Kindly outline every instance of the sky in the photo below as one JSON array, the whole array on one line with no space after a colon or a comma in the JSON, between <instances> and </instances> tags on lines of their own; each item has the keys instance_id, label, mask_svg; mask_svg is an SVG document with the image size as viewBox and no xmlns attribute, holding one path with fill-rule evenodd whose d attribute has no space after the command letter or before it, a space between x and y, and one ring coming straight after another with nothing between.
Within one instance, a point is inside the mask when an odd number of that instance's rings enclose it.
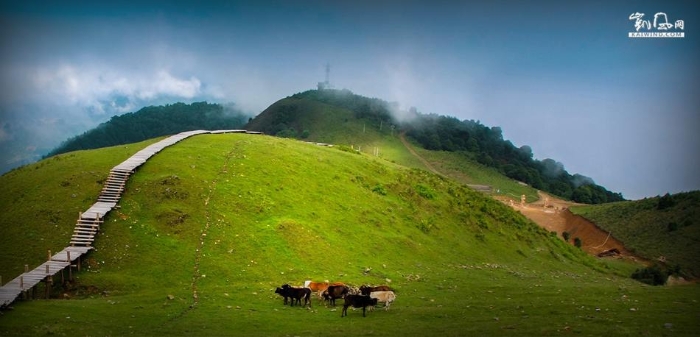
<instances>
[{"instance_id":1,"label":"sky","mask_svg":"<svg viewBox=\"0 0 700 337\"><path fill-rule=\"evenodd\" d=\"M148 106L182 102L232 103L254 116L277 100L312 88L325 79L325 64L330 64L330 83L336 88L397 103L404 109L414 107L420 112L451 116L503 128L503 136L517 146L531 145L535 159L551 158L564 164L568 172L589 176L597 183L631 200L700 189L700 102L699 7L691 1L395 1L137 1L36 1L0 2L0 173L37 160L60 143L118 115ZM664 13L671 24L683 19L683 28L672 27L669 32L684 32L685 38L629 38L628 33L637 31L631 15L638 12L652 25L656 13ZM639 32L660 32L658 28L642 26Z\"/></svg>"}]
</instances>

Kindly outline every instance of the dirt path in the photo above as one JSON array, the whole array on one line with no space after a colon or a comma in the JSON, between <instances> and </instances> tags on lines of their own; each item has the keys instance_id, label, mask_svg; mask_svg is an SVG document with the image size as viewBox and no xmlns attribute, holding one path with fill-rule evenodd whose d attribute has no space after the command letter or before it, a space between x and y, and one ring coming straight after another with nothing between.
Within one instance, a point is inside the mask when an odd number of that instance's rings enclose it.
<instances>
[{"instance_id":1,"label":"dirt path","mask_svg":"<svg viewBox=\"0 0 700 337\"><path fill-rule=\"evenodd\" d=\"M408 150L411 154L421 161L429 170L436 174L441 175L443 175L438 171L426 160L417 153L415 151L409 143L405 138L405 132L401 132L399 136L400 139L403 144Z\"/></svg>"},{"instance_id":2,"label":"dirt path","mask_svg":"<svg viewBox=\"0 0 700 337\"><path fill-rule=\"evenodd\" d=\"M568 232L570 236L569 241L573 243L575 238L579 238L582 243L581 249L593 255L597 255L603 252L615 249L620 252L620 256L634 259L641 260L626 249L623 244L613 236L613 233L608 233L583 217L573 214L568 208L576 203L565 201L551 196L538 191L540 198L538 201L523 205L509 198L498 198L503 202L509 205L537 224L549 231L556 232L560 238L563 232Z\"/></svg>"}]
</instances>

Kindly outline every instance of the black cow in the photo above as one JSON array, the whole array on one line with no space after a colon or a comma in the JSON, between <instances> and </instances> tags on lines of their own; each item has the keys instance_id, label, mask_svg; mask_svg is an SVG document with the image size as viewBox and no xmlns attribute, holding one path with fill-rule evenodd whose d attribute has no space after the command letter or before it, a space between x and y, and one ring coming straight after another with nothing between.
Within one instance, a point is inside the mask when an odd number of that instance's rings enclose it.
<instances>
[{"instance_id":1,"label":"black cow","mask_svg":"<svg viewBox=\"0 0 700 337\"><path fill-rule=\"evenodd\" d=\"M295 302L301 305L301 299L304 298L304 305L308 305L311 306L310 295L311 297L311 290L307 288L293 287L287 284L281 286L281 288L277 288L275 292L283 296L285 300L285 305L287 302L287 298L291 298L290 306L294 306Z\"/></svg>"},{"instance_id":2,"label":"black cow","mask_svg":"<svg viewBox=\"0 0 700 337\"><path fill-rule=\"evenodd\" d=\"M363 317L366 317L365 313L367 306L377 306L378 300L365 295L347 295L345 298L345 302L343 308L341 312L341 317L347 316L347 307L352 306L355 308L363 308Z\"/></svg>"},{"instance_id":3,"label":"black cow","mask_svg":"<svg viewBox=\"0 0 700 337\"><path fill-rule=\"evenodd\" d=\"M339 298L343 298L347 296L349 290L347 286L343 285L330 285L322 294L323 300L328 300L330 305L335 306L335 299Z\"/></svg>"},{"instance_id":4,"label":"black cow","mask_svg":"<svg viewBox=\"0 0 700 337\"><path fill-rule=\"evenodd\" d=\"M277 287L275 291L276 294L278 294L284 298L284 304L285 306L288 302L288 298L289 296L287 292L283 288Z\"/></svg>"}]
</instances>

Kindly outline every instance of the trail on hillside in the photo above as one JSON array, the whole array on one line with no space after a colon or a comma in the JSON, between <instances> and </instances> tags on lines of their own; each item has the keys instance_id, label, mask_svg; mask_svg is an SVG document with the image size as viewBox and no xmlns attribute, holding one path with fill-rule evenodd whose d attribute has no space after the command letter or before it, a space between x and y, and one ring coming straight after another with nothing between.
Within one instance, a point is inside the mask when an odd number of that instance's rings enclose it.
<instances>
[{"instance_id":1,"label":"trail on hillside","mask_svg":"<svg viewBox=\"0 0 700 337\"><path fill-rule=\"evenodd\" d=\"M184 310L179 314L170 319L170 322L183 316L188 312L196 308L199 303L199 297L198 282L203 276L200 269L200 265L203 254L203 248L212 222L211 218L210 203L216 189L219 177L223 176L228 173L231 160L235 152L235 149L233 149L225 155L224 162L215 179L210 183L207 195L204 201L205 214L206 222L203 226L196 249L194 253L194 263L192 280L191 284L192 294L192 303Z\"/></svg>"},{"instance_id":2,"label":"trail on hillside","mask_svg":"<svg viewBox=\"0 0 700 337\"><path fill-rule=\"evenodd\" d=\"M407 148L410 153L418 159L431 171L436 174L441 175L443 175L438 171L426 160L422 157L416 152L405 138L405 131L404 131L399 134L399 137L404 146Z\"/></svg>"},{"instance_id":3,"label":"trail on hillside","mask_svg":"<svg viewBox=\"0 0 700 337\"><path fill-rule=\"evenodd\" d=\"M566 232L570 235L569 242L573 243L576 237L581 240L581 248L588 253L596 256L604 252L616 251L618 256L643 261L643 259L633 254L625 248L623 243L616 239L613 233L606 232L590 221L569 211L568 208L577 204L556 198L542 192L538 190L539 200L528 204L521 205L519 201L506 196L492 196L509 205L546 230L556 232L558 236L562 238L562 233ZM418 159L431 171L437 174L442 175L438 170L416 152L405 138L405 132L401 132L398 137L410 153Z\"/></svg>"}]
</instances>

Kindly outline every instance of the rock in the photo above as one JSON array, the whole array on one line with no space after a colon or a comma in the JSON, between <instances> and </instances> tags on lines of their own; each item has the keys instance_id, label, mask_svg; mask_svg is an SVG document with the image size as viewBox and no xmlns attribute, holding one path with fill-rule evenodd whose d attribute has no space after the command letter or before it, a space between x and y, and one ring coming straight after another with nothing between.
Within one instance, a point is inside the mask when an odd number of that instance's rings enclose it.
<instances>
[{"instance_id":1,"label":"rock","mask_svg":"<svg viewBox=\"0 0 700 337\"><path fill-rule=\"evenodd\" d=\"M673 324L671 323L665 323L664 326L664 328L668 329L672 329L673 328Z\"/></svg>"},{"instance_id":2,"label":"rock","mask_svg":"<svg viewBox=\"0 0 700 337\"><path fill-rule=\"evenodd\" d=\"M175 298L175 296L173 295L167 295L167 299L170 300L174 300Z\"/></svg>"}]
</instances>

